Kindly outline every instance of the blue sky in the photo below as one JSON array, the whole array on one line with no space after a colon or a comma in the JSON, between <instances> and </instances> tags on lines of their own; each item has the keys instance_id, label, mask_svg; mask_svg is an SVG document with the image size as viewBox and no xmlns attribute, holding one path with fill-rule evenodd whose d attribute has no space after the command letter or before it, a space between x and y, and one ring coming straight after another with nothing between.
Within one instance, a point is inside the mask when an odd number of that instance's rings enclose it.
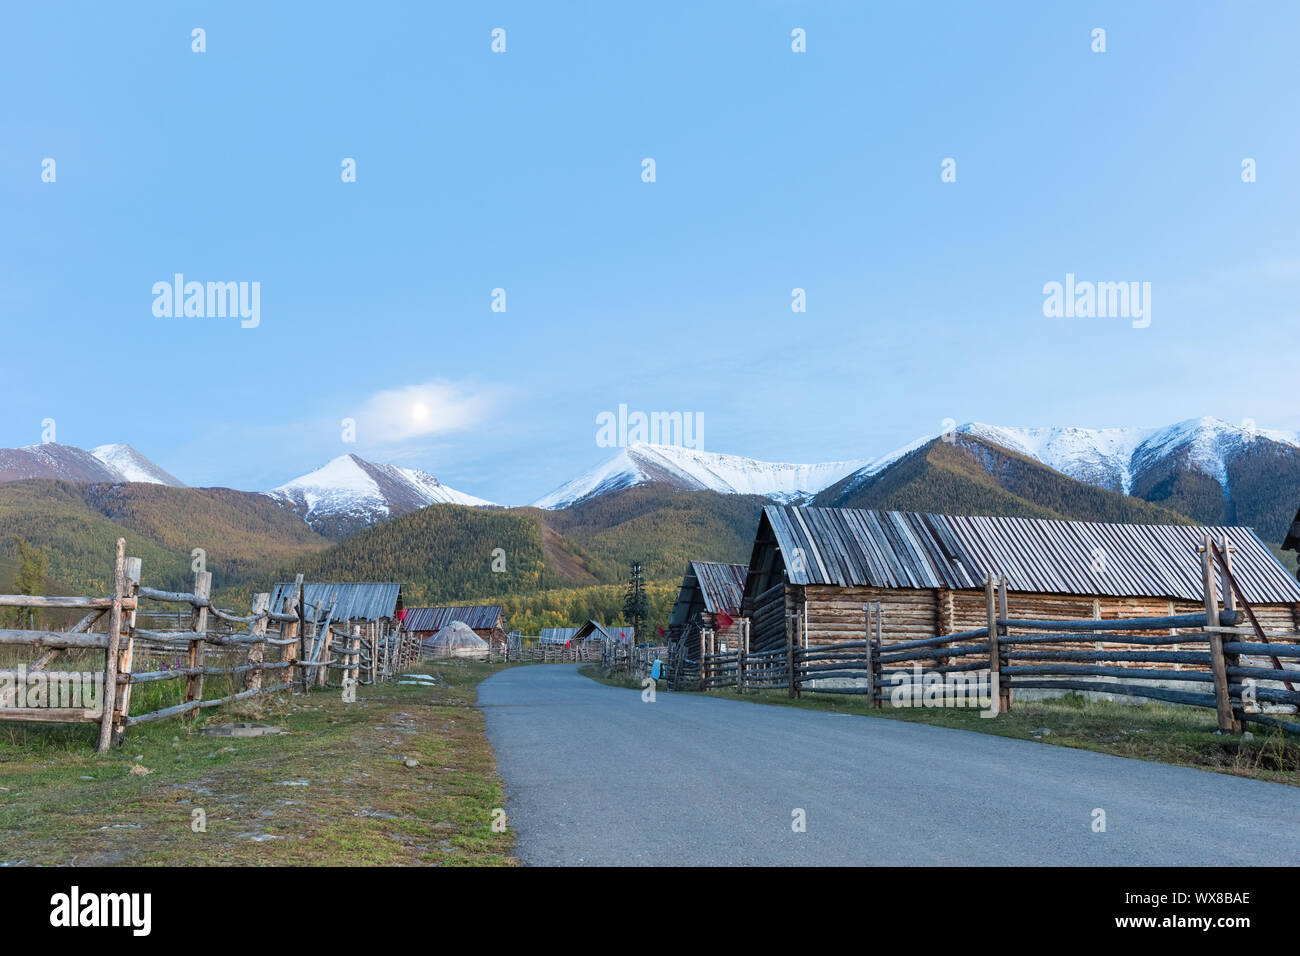
<instances>
[{"instance_id":1,"label":"blue sky","mask_svg":"<svg viewBox=\"0 0 1300 956\"><path fill-rule=\"evenodd\" d=\"M69 445L128 442L190 484L267 489L347 452L426 469L463 491L509 504L527 503L612 453L596 445L596 415L618 408L704 413L706 449L790 462L872 457L941 427L943 419L1017 425L1158 425L1201 415L1300 429L1294 343L1300 322L1300 131L1293 101L1300 79L1296 4L885 4L756 3L318 4L307 10L262 3L6 4L0 24L0 293L6 348L0 447L37 443L46 417ZM261 282L260 325L246 329L230 318L156 318L151 287L179 271L189 280ZM1151 320L1044 318L1042 286L1069 273L1091 280L1151 282ZM807 312L791 312L792 288L807 290ZM344 417L358 419L357 442L341 441ZM343 158L357 160L357 182L340 181ZM941 161L956 159L957 182L941 183ZM1258 182L1240 181L1244 157L1256 160ZM792 29L806 30L807 53L791 52ZM206 30L206 53L191 52L192 28ZM492 289L506 289L507 312L491 311ZM44 158L56 160L56 182L40 181ZM506 53L489 49L496 27L506 30ZM1095 27L1106 29L1106 53L1091 51ZM657 181L641 181L643 158L655 159Z\"/></svg>"}]
</instances>

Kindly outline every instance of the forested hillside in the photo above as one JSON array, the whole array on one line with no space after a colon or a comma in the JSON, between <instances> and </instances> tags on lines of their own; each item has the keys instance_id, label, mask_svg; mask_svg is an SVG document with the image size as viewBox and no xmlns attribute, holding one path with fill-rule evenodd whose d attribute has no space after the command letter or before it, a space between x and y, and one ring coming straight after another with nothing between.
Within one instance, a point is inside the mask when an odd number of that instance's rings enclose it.
<instances>
[{"instance_id":1,"label":"forested hillside","mask_svg":"<svg viewBox=\"0 0 1300 956\"><path fill-rule=\"evenodd\" d=\"M957 515L996 515L1114 522L1183 524L1190 523L1187 517L1136 498L1081 482L1016 453L962 435L952 443L937 439L906 456L875 477L860 482L849 478L819 494L813 502L819 505L947 513Z\"/></svg>"},{"instance_id":2,"label":"forested hillside","mask_svg":"<svg viewBox=\"0 0 1300 956\"><path fill-rule=\"evenodd\" d=\"M49 554L49 578L74 592L105 593L110 589L115 540L124 536L129 554L141 557L148 583L170 589L192 584L191 554L194 548L203 548L207 569L213 572L215 587L227 587L261 575L270 562L284 561L325 549L329 543L265 496L222 489L176 488L138 483L106 485L79 484L51 479L36 479L0 484L0 556L14 558L16 536Z\"/></svg>"},{"instance_id":3,"label":"forested hillside","mask_svg":"<svg viewBox=\"0 0 1300 956\"><path fill-rule=\"evenodd\" d=\"M592 567L603 580L622 580L629 561L640 560L650 581L680 581L687 561L698 560L748 563L761 509L770 502L759 496L721 494L713 491L683 491L660 485L646 484L602 495L566 510L542 513L545 521L588 553Z\"/></svg>"}]
</instances>

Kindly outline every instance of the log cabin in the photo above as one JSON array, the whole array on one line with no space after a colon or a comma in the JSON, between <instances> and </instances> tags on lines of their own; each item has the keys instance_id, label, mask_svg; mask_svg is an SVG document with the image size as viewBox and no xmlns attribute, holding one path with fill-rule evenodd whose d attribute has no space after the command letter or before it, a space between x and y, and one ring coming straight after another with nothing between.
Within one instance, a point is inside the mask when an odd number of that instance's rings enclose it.
<instances>
[{"instance_id":1,"label":"log cabin","mask_svg":"<svg viewBox=\"0 0 1300 956\"><path fill-rule=\"evenodd\" d=\"M677 597L670 614L668 634L669 643L685 641L682 650L688 659L697 660L700 650L700 633L702 629L715 629L721 636L727 632L730 620L741 616L744 589L748 569L746 565L715 562L692 561L688 563Z\"/></svg>"},{"instance_id":2,"label":"log cabin","mask_svg":"<svg viewBox=\"0 0 1300 956\"><path fill-rule=\"evenodd\" d=\"M745 583L742 612L751 619L751 650L781 646L787 641L787 618L799 614L798 642L804 646L862 639L865 626L863 604L879 601L884 644L980 628L987 622L983 583L986 573L1007 577L1009 617L1024 619L1105 619L1197 613L1204 610L1200 546L1206 534L1230 539L1234 574L1265 630L1300 630L1300 585L1250 528L1127 524L1002 517L967 517L907 512L774 505L765 507L758 528Z\"/></svg>"}]
</instances>

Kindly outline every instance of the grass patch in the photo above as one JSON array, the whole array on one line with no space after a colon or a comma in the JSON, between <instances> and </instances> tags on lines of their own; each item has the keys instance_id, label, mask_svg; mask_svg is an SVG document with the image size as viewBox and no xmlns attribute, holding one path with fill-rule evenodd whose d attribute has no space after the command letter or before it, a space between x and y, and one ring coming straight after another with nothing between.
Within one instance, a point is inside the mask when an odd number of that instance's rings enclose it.
<instances>
[{"instance_id":1,"label":"grass patch","mask_svg":"<svg viewBox=\"0 0 1300 956\"><path fill-rule=\"evenodd\" d=\"M434 687L387 684L359 688L356 704L343 704L339 690L319 690L300 698L278 693L261 710L234 706L128 730L124 745L101 757L92 752L96 728L89 725L0 724L0 863L62 865L512 865L513 834L492 832L493 812L505 802L481 712L475 705L478 682L507 665L448 660L417 668L438 678ZM244 739L201 735L204 725L254 718L284 728L284 734ZM196 809L206 816L206 833L191 828ZM419 761L411 769L400 757ZM132 775L135 765L150 771Z\"/></svg>"},{"instance_id":2,"label":"grass patch","mask_svg":"<svg viewBox=\"0 0 1300 956\"><path fill-rule=\"evenodd\" d=\"M642 679L630 675L626 670L606 668L601 664L591 663L580 666L579 670L580 674L600 683L610 686L641 691L643 687ZM666 691L668 682L659 679L656 683L656 691Z\"/></svg>"}]
</instances>

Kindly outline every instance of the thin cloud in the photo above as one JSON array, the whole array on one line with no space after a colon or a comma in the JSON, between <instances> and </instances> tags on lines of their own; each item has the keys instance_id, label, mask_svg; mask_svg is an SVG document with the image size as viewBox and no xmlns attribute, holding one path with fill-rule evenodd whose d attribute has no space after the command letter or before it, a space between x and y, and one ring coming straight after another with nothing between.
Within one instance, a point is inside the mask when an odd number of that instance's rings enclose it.
<instances>
[{"instance_id":1,"label":"thin cloud","mask_svg":"<svg viewBox=\"0 0 1300 956\"><path fill-rule=\"evenodd\" d=\"M387 443L457 431L476 425L490 417L501 404L502 393L495 389L476 389L450 382L432 382L379 391L367 398L355 416L358 440L368 443Z\"/></svg>"}]
</instances>

